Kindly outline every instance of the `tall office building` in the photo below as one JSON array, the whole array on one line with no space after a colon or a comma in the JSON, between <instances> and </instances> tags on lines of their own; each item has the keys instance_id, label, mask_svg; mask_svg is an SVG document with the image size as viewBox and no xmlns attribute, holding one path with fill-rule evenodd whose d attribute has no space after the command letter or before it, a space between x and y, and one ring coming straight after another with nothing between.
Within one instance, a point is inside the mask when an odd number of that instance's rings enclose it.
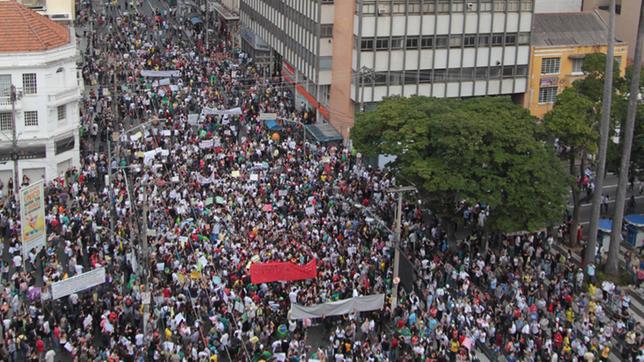
<instances>
[{"instance_id":1,"label":"tall office building","mask_svg":"<svg viewBox=\"0 0 644 362\"><path fill-rule=\"evenodd\" d=\"M419 95L442 97L460 97L521 94L526 90L533 8L533 0L350 0L340 1L318 0L241 0L240 12L242 26L270 46L271 57L287 79L293 80L298 94L346 137L350 131L356 110L367 109L387 96L400 95L406 96Z\"/></svg>"}]
</instances>

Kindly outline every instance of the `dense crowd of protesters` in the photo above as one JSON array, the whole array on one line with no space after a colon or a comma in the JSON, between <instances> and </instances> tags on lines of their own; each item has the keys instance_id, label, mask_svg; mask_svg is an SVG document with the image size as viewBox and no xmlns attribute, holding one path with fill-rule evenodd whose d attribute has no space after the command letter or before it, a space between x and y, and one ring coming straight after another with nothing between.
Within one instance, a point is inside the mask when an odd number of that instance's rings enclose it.
<instances>
[{"instance_id":1,"label":"dense crowd of protesters","mask_svg":"<svg viewBox=\"0 0 644 362\"><path fill-rule=\"evenodd\" d=\"M284 360L357 361L474 360L478 351L504 356L510 361L567 360L607 360L617 339L626 346L626 357L641 360L642 327L629 311L629 297L614 285L589 279L568 257L552 251L559 237L542 233L502 237L483 248L483 238L474 234L450 249L446 234L426 216L420 205L405 205L403 247L416 273L412 290L401 289L400 305L392 311L388 299L384 310L304 321L288 320L290 303L309 305L372 294L392 292L393 236L378 225L365 207L389 220L394 201L385 190L396 184L394 177L363 164L359 157L340 145L322 145L302 139L300 125L283 124L280 131L270 130L257 118L262 111L303 122L314 121L310 111L295 108L291 89L269 67L257 65L244 53L231 47L230 36L213 37L207 45L202 30L184 25L171 9L147 12L123 3L107 4L105 11L85 1L79 5L79 26L90 45L84 52L83 78L88 89L82 108L82 165L46 185L47 247L22 257L19 239L19 210L10 186L4 196L0 228L5 241L0 302L1 360L155 361ZM317 279L255 285L250 282L249 265L254 262L285 261L301 264L317 259ZM51 301L48 285L99 267L106 267L107 282L84 292ZM485 209L477 205L460 208L466 222L485 224ZM160 80L140 77L142 70L180 70L180 77ZM242 115L199 115L204 107L219 109L241 108ZM330 337L317 340L308 331L312 324L320 324Z\"/></svg>"}]
</instances>

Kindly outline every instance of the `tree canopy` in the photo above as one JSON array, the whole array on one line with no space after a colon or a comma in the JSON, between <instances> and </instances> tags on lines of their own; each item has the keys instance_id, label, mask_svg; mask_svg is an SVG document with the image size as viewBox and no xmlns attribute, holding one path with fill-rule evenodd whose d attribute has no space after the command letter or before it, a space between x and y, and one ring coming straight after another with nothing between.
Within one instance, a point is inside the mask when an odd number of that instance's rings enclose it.
<instances>
[{"instance_id":1,"label":"tree canopy","mask_svg":"<svg viewBox=\"0 0 644 362\"><path fill-rule=\"evenodd\" d=\"M504 98L440 99L415 96L410 98L392 97L381 102L375 111L360 114L352 133L353 144L364 154L384 154L398 156L392 167L402 180L415 184L430 204L430 208L442 218L454 220L456 204L461 201L485 203L491 209L487 224L491 231L505 232L537 229L560 221L564 208L566 176L550 145L543 141L544 130L527 111Z\"/></svg>"}]
</instances>

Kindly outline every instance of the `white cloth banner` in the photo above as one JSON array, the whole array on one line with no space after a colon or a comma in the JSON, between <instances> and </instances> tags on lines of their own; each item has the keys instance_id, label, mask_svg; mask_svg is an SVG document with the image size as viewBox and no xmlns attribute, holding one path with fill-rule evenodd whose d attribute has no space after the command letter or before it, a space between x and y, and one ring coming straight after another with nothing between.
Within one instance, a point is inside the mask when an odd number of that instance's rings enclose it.
<instances>
[{"instance_id":1,"label":"white cloth banner","mask_svg":"<svg viewBox=\"0 0 644 362\"><path fill-rule=\"evenodd\" d=\"M141 72L141 76L144 77L161 78L176 77L180 77L180 71L178 70L168 70L162 71L146 70L142 70Z\"/></svg>"},{"instance_id":2,"label":"white cloth banner","mask_svg":"<svg viewBox=\"0 0 644 362\"><path fill-rule=\"evenodd\" d=\"M106 276L104 267L101 267L88 272L77 275L59 282L53 283L51 287L52 293L52 298L55 300L66 296L101 284L105 282Z\"/></svg>"},{"instance_id":3,"label":"white cloth banner","mask_svg":"<svg viewBox=\"0 0 644 362\"><path fill-rule=\"evenodd\" d=\"M290 315L290 319L298 320L340 315L356 312L362 312L382 309L384 305L384 294L375 294L377 295L360 296L342 300L314 305L308 307L296 304L291 304Z\"/></svg>"},{"instance_id":4,"label":"white cloth banner","mask_svg":"<svg viewBox=\"0 0 644 362\"><path fill-rule=\"evenodd\" d=\"M202 118L208 115L241 115L242 111L240 107L233 108L229 109L221 110L214 108L207 107L203 107L201 114Z\"/></svg>"}]
</instances>

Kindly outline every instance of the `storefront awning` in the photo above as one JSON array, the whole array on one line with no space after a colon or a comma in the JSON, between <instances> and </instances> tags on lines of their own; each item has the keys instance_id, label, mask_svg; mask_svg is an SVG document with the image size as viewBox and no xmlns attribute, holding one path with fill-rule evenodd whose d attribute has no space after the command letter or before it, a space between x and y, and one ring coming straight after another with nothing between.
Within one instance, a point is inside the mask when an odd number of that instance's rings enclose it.
<instances>
[{"instance_id":1,"label":"storefront awning","mask_svg":"<svg viewBox=\"0 0 644 362\"><path fill-rule=\"evenodd\" d=\"M219 15L221 17L225 20L228 21L232 21L239 20L239 14L233 12L229 10L224 6L220 3L214 2L216 3L211 4L214 9Z\"/></svg>"},{"instance_id":2,"label":"storefront awning","mask_svg":"<svg viewBox=\"0 0 644 362\"><path fill-rule=\"evenodd\" d=\"M343 141L343 137L341 135L331 124L327 123L318 123L310 125L306 125L306 129L308 133L312 135L317 142L323 143Z\"/></svg>"}]
</instances>

